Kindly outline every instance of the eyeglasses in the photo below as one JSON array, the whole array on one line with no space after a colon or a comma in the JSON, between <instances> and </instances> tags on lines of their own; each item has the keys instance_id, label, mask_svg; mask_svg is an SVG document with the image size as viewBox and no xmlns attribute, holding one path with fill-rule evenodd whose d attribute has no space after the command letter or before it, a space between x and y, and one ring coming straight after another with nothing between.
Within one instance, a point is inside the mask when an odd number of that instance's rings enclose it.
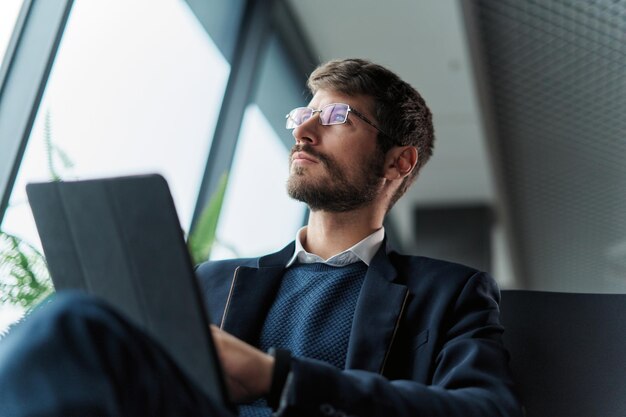
<instances>
[{"instance_id":1,"label":"eyeglasses","mask_svg":"<svg viewBox=\"0 0 626 417\"><path fill-rule=\"evenodd\" d=\"M310 119L315 113L319 113L319 123L325 126L343 124L347 121L349 113L353 113L362 120L370 125L385 136L389 136L372 122L366 118L363 114L352 108L348 104L340 103L333 103L324 106L318 110L307 107L298 107L289 112L286 116L286 129L293 129Z\"/></svg>"}]
</instances>

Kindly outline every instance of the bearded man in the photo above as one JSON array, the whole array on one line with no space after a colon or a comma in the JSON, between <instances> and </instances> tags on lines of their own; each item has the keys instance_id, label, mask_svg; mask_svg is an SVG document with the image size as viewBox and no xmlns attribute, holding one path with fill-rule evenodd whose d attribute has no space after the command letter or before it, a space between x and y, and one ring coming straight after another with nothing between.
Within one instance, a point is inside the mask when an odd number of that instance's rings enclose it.
<instances>
[{"instance_id":1,"label":"bearded man","mask_svg":"<svg viewBox=\"0 0 626 417\"><path fill-rule=\"evenodd\" d=\"M433 129L431 113L419 93L390 70L362 59L347 59L324 63L311 74L308 85L313 95L307 107L295 108L287 116L287 128L292 129L295 142L290 158L289 195L310 207L309 223L298 232L295 240L279 252L258 258L210 261L196 269L213 323L212 332L232 400L240 404L240 416L268 416L274 411L281 416L437 416L456 417L520 416L521 410L508 368L508 355L501 341L498 286L487 274L459 264L397 253L387 244L382 221L392 206L405 193L433 152ZM233 416L232 412L212 403L185 377L162 349L100 301L74 296L59 299L41 320L29 320L21 330L30 340L0 349L0 404L15 415L186 415ZM37 404L17 404L28 390L40 400ZM59 366L71 376L59 377Z\"/></svg>"},{"instance_id":2,"label":"bearded man","mask_svg":"<svg viewBox=\"0 0 626 417\"><path fill-rule=\"evenodd\" d=\"M489 275L454 263L397 254L386 242L383 224L384 216L415 180L419 171L432 154L433 136L432 114L417 91L386 68L360 59L348 59L321 64L309 77L308 85L313 96L307 107L296 108L287 115L287 128L292 129L295 142L290 159L289 196L306 203L310 209L308 224L298 232L295 241L279 252L256 259L208 262L197 270L214 317L222 318L213 332L233 395L240 401L263 398L241 408L241 415L261 415L267 403L283 415L431 416L511 416L520 413L507 366L508 356L502 344L498 309L499 291ZM273 348L274 355L263 353Z\"/></svg>"}]
</instances>

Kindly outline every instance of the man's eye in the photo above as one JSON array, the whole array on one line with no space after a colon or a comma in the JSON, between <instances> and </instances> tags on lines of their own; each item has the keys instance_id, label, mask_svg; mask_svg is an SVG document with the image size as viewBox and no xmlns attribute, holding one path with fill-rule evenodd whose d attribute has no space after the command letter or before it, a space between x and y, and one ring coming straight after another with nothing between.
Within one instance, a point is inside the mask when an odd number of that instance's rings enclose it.
<instances>
[{"instance_id":1,"label":"man's eye","mask_svg":"<svg viewBox=\"0 0 626 417\"><path fill-rule=\"evenodd\" d=\"M336 123L342 122L346 119L346 115L345 112L339 111L334 111L331 115L331 121L334 122L338 122Z\"/></svg>"}]
</instances>

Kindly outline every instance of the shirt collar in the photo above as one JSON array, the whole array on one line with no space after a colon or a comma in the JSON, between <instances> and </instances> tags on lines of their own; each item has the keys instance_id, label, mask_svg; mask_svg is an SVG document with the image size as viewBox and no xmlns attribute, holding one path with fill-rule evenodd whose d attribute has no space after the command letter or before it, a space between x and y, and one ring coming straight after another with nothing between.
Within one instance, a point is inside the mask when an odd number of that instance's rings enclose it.
<instances>
[{"instance_id":1,"label":"shirt collar","mask_svg":"<svg viewBox=\"0 0 626 417\"><path fill-rule=\"evenodd\" d=\"M306 233L306 225L297 231L295 242L295 252L286 265L287 268L297 262L302 263L324 263L333 266L342 267L360 261L364 262L368 266L383 242L384 236L384 227L382 227L359 242L350 248L325 260L319 256L306 251L302 244L302 238Z\"/></svg>"}]
</instances>

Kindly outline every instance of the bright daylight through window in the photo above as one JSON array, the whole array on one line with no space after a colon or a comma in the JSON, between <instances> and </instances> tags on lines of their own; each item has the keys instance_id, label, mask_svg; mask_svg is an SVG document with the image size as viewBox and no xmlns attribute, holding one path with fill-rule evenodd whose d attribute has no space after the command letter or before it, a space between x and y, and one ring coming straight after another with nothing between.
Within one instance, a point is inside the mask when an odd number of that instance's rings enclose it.
<instances>
[{"instance_id":1,"label":"bright daylight through window","mask_svg":"<svg viewBox=\"0 0 626 417\"><path fill-rule=\"evenodd\" d=\"M130 2L123 0L75 1L44 94L2 225L2 231L23 240L22 250L32 259L40 247L24 189L27 182L57 179L77 179L154 172L160 173L168 180L183 228L188 230L230 68L184 0L138 0ZM16 302L3 290L4 305L0 305L0 333L23 314L23 309L15 306ZM7 6L12 1L2 0L0 8L0 48L5 45L10 34L5 28L12 25L21 0L14 9ZM4 283L13 279L9 270L13 266L2 263L0 271L0 278Z\"/></svg>"}]
</instances>

